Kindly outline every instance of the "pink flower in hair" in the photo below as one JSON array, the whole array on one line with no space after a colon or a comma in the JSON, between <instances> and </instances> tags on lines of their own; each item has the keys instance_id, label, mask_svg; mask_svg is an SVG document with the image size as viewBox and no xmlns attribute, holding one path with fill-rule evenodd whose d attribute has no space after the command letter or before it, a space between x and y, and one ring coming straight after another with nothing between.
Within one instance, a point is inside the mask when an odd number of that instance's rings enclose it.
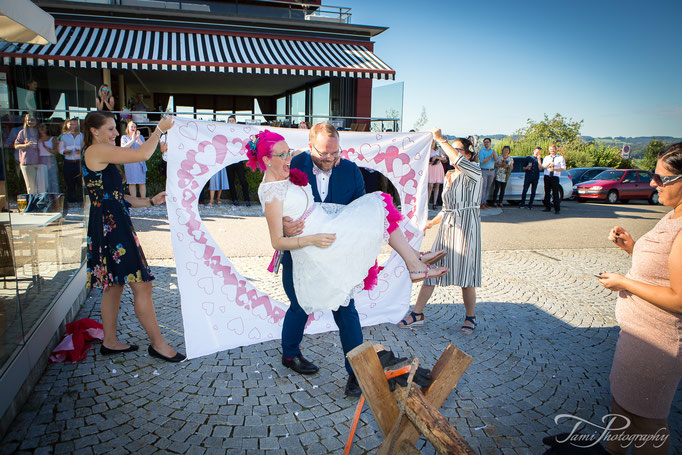
<instances>
[{"instance_id":1,"label":"pink flower in hair","mask_svg":"<svg viewBox=\"0 0 682 455\"><path fill-rule=\"evenodd\" d=\"M301 186L306 186L309 182L306 173L298 169L290 169L289 175L289 179L294 185Z\"/></svg>"}]
</instances>

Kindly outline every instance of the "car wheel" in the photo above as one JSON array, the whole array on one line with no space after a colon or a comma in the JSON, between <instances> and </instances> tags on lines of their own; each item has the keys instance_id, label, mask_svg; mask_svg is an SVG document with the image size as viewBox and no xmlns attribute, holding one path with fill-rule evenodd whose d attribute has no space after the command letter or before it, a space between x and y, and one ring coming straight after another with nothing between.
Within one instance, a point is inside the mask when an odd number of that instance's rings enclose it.
<instances>
[{"instance_id":1,"label":"car wheel","mask_svg":"<svg viewBox=\"0 0 682 455\"><path fill-rule=\"evenodd\" d=\"M564 191L562 187L560 187L559 190L559 196L560 200L563 200L564 198Z\"/></svg>"},{"instance_id":2,"label":"car wheel","mask_svg":"<svg viewBox=\"0 0 682 455\"><path fill-rule=\"evenodd\" d=\"M576 197L577 202L582 203L586 202L586 200L584 198Z\"/></svg>"},{"instance_id":3,"label":"car wheel","mask_svg":"<svg viewBox=\"0 0 682 455\"><path fill-rule=\"evenodd\" d=\"M520 201L518 200L506 200L507 203L511 206L518 206L520 203Z\"/></svg>"},{"instance_id":4,"label":"car wheel","mask_svg":"<svg viewBox=\"0 0 682 455\"><path fill-rule=\"evenodd\" d=\"M607 197L607 201L612 204L615 204L618 200L618 193L616 190L612 190L608 192Z\"/></svg>"},{"instance_id":5,"label":"car wheel","mask_svg":"<svg viewBox=\"0 0 682 455\"><path fill-rule=\"evenodd\" d=\"M649 204L654 205L660 204L659 203L659 196L658 191L654 191L648 200Z\"/></svg>"}]
</instances>

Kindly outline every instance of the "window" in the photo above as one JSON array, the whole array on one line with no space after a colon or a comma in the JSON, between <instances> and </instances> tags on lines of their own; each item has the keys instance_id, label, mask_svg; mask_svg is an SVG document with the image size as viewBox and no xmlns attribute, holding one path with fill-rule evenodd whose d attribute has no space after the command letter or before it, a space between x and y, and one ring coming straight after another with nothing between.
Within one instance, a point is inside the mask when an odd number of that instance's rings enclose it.
<instances>
[{"instance_id":1,"label":"window","mask_svg":"<svg viewBox=\"0 0 682 455\"><path fill-rule=\"evenodd\" d=\"M637 181L637 179L636 172L632 171L628 171L630 172L627 172L622 182L623 183L636 183Z\"/></svg>"},{"instance_id":2,"label":"window","mask_svg":"<svg viewBox=\"0 0 682 455\"><path fill-rule=\"evenodd\" d=\"M305 120L306 110L306 94L304 89L291 95L291 120L292 124L297 124L300 122Z\"/></svg>"},{"instance_id":3,"label":"window","mask_svg":"<svg viewBox=\"0 0 682 455\"><path fill-rule=\"evenodd\" d=\"M176 112L178 117L190 118L194 118L194 107L192 106L177 106L176 108Z\"/></svg>"},{"instance_id":4,"label":"window","mask_svg":"<svg viewBox=\"0 0 682 455\"><path fill-rule=\"evenodd\" d=\"M312 122L313 124L327 121L330 114L330 84L328 83L312 88L312 114L313 115Z\"/></svg>"},{"instance_id":5,"label":"window","mask_svg":"<svg viewBox=\"0 0 682 455\"><path fill-rule=\"evenodd\" d=\"M206 120L210 121L214 120L214 111L211 109L197 109L197 114L196 118L199 120Z\"/></svg>"},{"instance_id":6,"label":"window","mask_svg":"<svg viewBox=\"0 0 682 455\"><path fill-rule=\"evenodd\" d=\"M276 108L277 120L280 121L285 121L287 112L286 111L286 97L281 97L277 99L276 104Z\"/></svg>"},{"instance_id":7,"label":"window","mask_svg":"<svg viewBox=\"0 0 682 455\"><path fill-rule=\"evenodd\" d=\"M642 183L646 183L649 184L651 181L651 175L645 172L640 172L638 173L639 177L639 181Z\"/></svg>"},{"instance_id":8,"label":"window","mask_svg":"<svg viewBox=\"0 0 682 455\"><path fill-rule=\"evenodd\" d=\"M9 98L9 94L7 80L7 73L0 73L0 109L10 109Z\"/></svg>"}]
</instances>

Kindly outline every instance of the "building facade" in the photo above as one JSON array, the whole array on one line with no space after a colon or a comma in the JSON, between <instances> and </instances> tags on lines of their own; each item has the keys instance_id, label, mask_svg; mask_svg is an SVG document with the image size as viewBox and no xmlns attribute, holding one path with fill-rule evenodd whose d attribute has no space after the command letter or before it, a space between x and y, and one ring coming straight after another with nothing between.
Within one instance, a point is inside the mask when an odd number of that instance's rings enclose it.
<instances>
[{"instance_id":1,"label":"building facade","mask_svg":"<svg viewBox=\"0 0 682 455\"><path fill-rule=\"evenodd\" d=\"M34 0L35 4L55 17L57 44L40 45L0 42L0 123L2 127L3 155L0 184L0 276L3 280L0 297L0 434L4 432L44 368L49 353L86 296L84 266L88 202L79 186L69 201L62 156L58 156L51 191L29 195L14 145L25 112L45 124L50 137L60 137L65 120L82 117L95 108L101 85L108 85L120 120L132 115L140 126L152 126L166 110L203 119L225 120L234 113L240 122L265 123L275 126L294 126L301 122L331 121L341 128L370 129L372 80L393 79L395 72L374 53L373 38L386 28L352 24L350 8L322 6L321 1L265 0L164 0Z\"/></svg>"}]
</instances>

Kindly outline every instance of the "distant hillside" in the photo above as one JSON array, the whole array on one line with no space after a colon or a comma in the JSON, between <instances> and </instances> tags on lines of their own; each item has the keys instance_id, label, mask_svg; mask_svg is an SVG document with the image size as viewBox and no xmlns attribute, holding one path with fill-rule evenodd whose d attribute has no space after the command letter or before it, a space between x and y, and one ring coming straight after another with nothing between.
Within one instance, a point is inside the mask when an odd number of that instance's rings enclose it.
<instances>
[{"instance_id":1,"label":"distant hillside","mask_svg":"<svg viewBox=\"0 0 682 455\"><path fill-rule=\"evenodd\" d=\"M602 137L582 136L586 142L598 142L607 145L614 145L618 147L629 145L631 150L631 156L634 158L639 158L643 156L643 152L646 147L652 140L657 139L662 141L667 144L682 142L682 138L667 136L650 136L628 137ZM488 135L478 135L480 143L484 137L490 137L494 143L510 137L509 135L499 134L490 134ZM452 140L458 136L448 135L447 138ZM511 135L512 139L518 139L518 136Z\"/></svg>"},{"instance_id":2,"label":"distant hillside","mask_svg":"<svg viewBox=\"0 0 682 455\"><path fill-rule=\"evenodd\" d=\"M630 145L630 156L635 159L643 157L644 148L654 139L660 140L666 144L671 144L682 141L682 138L679 138L667 136L661 136L621 137L607 137L595 138L588 136L583 136L583 140L598 142L607 145L613 145L620 147L626 145Z\"/></svg>"}]
</instances>

